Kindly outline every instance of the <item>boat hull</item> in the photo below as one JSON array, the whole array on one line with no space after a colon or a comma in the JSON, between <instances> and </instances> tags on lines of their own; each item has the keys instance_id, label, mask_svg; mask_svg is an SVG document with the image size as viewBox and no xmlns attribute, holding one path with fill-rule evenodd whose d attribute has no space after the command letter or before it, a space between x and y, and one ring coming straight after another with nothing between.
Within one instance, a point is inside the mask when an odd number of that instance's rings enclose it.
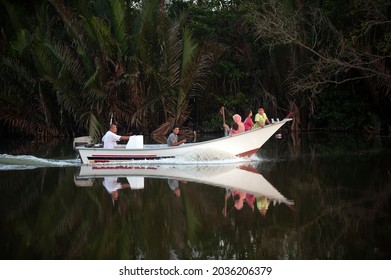
<instances>
[{"instance_id":1,"label":"boat hull","mask_svg":"<svg viewBox=\"0 0 391 280\"><path fill-rule=\"evenodd\" d=\"M201 151L208 151L212 150L225 152L239 157L250 156L256 152L273 134L287 122L293 119L284 119L284 120L268 125L263 128L259 128L237 134L230 137L226 137L200 142L183 144L179 146L171 147L159 144L153 145L143 145L143 148L132 149L122 148L106 149L94 147L89 148L83 147L79 147L76 149L79 153L81 160L83 164L106 163L145 159L155 159L174 158L185 155L191 152Z\"/></svg>"}]
</instances>

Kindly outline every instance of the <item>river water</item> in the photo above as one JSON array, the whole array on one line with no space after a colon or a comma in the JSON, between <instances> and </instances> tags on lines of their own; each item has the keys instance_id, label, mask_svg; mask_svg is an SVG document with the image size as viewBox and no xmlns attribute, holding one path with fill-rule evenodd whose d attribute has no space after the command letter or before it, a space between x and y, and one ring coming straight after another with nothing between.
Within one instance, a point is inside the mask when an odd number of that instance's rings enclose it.
<instances>
[{"instance_id":1,"label":"river water","mask_svg":"<svg viewBox=\"0 0 391 280\"><path fill-rule=\"evenodd\" d=\"M281 138L272 137L253 158L241 160L215 154L213 159L199 158L153 163L137 162L102 170L84 170L70 142L31 143L20 145L8 143L0 147L0 205L1 209L0 254L2 259L148 259L269 259L274 260L331 259L336 260L359 259L390 259L391 255L391 177L391 137L369 137L365 135L309 133L296 135L283 134ZM124 187L111 194L105 180L110 180Z\"/></svg>"}]
</instances>

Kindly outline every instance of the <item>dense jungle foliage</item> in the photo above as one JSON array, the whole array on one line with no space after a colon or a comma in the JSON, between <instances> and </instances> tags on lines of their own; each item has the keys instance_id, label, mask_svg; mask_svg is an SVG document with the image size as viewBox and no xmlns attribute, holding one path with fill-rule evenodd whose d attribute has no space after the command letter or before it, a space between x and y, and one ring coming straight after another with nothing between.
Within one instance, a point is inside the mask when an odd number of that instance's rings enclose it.
<instances>
[{"instance_id":1,"label":"dense jungle foliage","mask_svg":"<svg viewBox=\"0 0 391 280\"><path fill-rule=\"evenodd\" d=\"M370 133L387 131L390 124L391 92L390 52L391 44L391 0L205 0L201 1L125 0L40 0L34 1L0 0L0 134L4 137L38 137L91 135L97 138L105 132L111 119L119 124L119 133L139 131L145 134L166 134L174 124L202 131L222 129L221 106L225 106L227 123L236 112L243 116L246 109L257 110L258 106L264 106L269 117L283 117L293 110L296 114L292 129L299 130L313 129L354 130L362 129Z\"/></svg>"}]
</instances>

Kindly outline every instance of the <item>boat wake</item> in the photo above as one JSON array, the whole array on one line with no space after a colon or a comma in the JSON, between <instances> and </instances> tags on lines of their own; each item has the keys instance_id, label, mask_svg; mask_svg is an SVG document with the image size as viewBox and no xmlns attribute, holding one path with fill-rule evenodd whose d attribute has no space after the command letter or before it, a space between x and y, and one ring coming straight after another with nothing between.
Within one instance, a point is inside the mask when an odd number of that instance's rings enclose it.
<instances>
[{"instance_id":1,"label":"boat wake","mask_svg":"<svg viewBox=\"0 0 391 280\"><path fill-rule=\"evenodd\" d=\"M222 150L208 149L204 149L200 150L196 150L177 157L176 160L181 162L184 163L188 162L200 164L198 163L208 163L215 162L219 163L222 161L227 162L227 161L231 162L235 162L250 161L250 158L240 158L233 155L227 152L221 151Z\"/></svg>"},{"instance_id":2,"label":"boat wake","mask_svg":"<svg viewBox=\"0 0 391 280\"><path fill-rule=\"evenodd\" d=\"M257 156L253 155L252 157L237 157L229 153L222 151L210 149L203 149L194 151L175 158L150 160L131 160L118 163L97 163L93 165L172 165L219 165L256 162L260 160ZM41 158L29 155L17 155L17 156L6 154L0 154L0 170L20 170L47 167L70 167L83 165L82 164L79 158L66 160L48 159Z\"/></svg>"},{"instance_id":3,"label":"boat wake","mask_svg":"<svg viewBox=\"0 0 391 280\"><path fill-rule=\"evenodd\" d=\"M31 169L43 167L59 167L80 166L80 160L78 159L63 160L47 159L39 158L34 156L28 155L17 155L17 156L5 154L0 154L0 170L18 170Z\"/></svg>"}]
</instances>

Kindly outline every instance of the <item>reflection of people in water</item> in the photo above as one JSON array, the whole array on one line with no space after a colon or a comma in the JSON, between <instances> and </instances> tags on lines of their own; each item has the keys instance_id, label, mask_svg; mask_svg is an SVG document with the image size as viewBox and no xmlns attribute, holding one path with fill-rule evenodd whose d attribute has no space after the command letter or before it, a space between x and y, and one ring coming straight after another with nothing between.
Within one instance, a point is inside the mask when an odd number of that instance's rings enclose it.
<instances>
[{"instance_id":1,"label":"reflection of people in water","mask_svg":"<svg viewBox=\"0 0 391 280\"><path fill-rule=\"evenodd\" d=\"M226 218L227 214L227 202L230 197L233 197L234 207L236 210L242 210L244 206L244 202L246 202L249 207L253 210L254 210L255 196L249 193L247 193L243 191L234 189L235 190L228 191L225 196L225 205L223 210L223 214Z\"/></svg>"},{"instance_id":2,"label":"reflection of people in water","mask_svg":"<svg viewBox=\"0 0 391 280\"><path fill-rule=\"evenodd\" d=\"M170 188L173 192L176 197L180 197L180 194L179 183L178 179L168 179L168 184Z\"/></svg>"},{"instance_id":3,"label":"reflection of people in water","mask_svg":"<svg viewBox=\"0 0 391 280\"><path fill-rule=\"evenodd\" d=\"M254 195L252 194L246 193L246 201L249 207L254 211L254 204L256 199Z\"/></svg>"},{"instance_id":4,"label":"reflection of people in water","mask_svg":"<svg viewBox=\"0 0 391 280\"><path fill-rule=\"evenodd\" d=\"M113 200L113 204L117 199L118 201L118 190L125 188L130 188L130 184L128 183L121 182L119 178L117 177L104 177L103 185L104 185L108 192L109 193L111 194Z\"/></svg>"},{"instance_id":5,"label":"reflection of people in water","mask_svg":"<svg viewBox=\"0 0 391 280\"><path fill-rule=\"evenodd\" d=\"M266 196L262 196L262 197L257 198L257 200L256 204L258 209L263 217L266 217L266 215L270 202L270 201Z\"/></svg>"},{"instance_id":6,"label":"reflection of people in water","mask_svg":"<svg viewBox=\"0 0 391 280\"><path fill-rule=\"evenodd\" d=\"M234 205L235 209L240 210L243 208L244 202L246 197L246 193L242 191L237 190L233 190L232 193L234 201Z\"/></svg>"}]
</instances>

